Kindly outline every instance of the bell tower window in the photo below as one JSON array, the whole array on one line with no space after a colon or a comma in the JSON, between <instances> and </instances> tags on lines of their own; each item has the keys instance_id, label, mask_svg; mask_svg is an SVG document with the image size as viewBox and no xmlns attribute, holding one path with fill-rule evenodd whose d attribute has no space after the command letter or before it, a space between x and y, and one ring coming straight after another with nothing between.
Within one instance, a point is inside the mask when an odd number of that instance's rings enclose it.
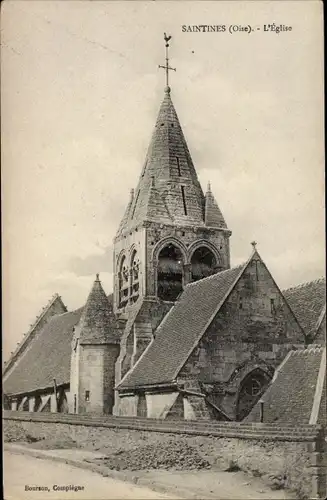
<instances>
[{"instance_id":1,"label":"bell tower window","mask_svg":"<svg viewBox=\"0 0 327 500\"><path fill-rule=\"evenodd\" d=\"M130 294L130 298L131 302L136 302L139 296L139 261L136 250L134 250L132 254L131 261L131 279Z\"/></svg>"},{"instance_id":2,"label":"bell tower window","mask_svg":"<svg viewBox=\"0 0 327 500\"><path fill-rule=\"evenodd\" d=\"M123 256L119 268L119 279L118 277L119 285L119 307L124 307L126 306L128 302L129 290L129 276L127 264L127 260L125 256Z\"/></svg>"},{"instance_id":3,"label":"bell tower window","mask_svg":"<svg viewBox=\"0 0 327 500\"><path fill-rule=\"evenodd\" d=\"M169 244L163 248L159 254L158 263L158 282L157 289L158 297L166 301L175 301L181 292L183 287L183 257L179 248L173 244Z\"/></svg>"},{"instance_id":4,"label":"bell tower window","mask_svg":"<svg viewBox=\"0 0 327 500\"><path fill-rule=\"evenodd\" d=\"M196 281L203 278L211 275L215 273L217 269L217 264L216 259L214 255L210 249L204 246L203 246L194 251L191 260L191 265L192 281Z\"/></svg>"}]
</instances>

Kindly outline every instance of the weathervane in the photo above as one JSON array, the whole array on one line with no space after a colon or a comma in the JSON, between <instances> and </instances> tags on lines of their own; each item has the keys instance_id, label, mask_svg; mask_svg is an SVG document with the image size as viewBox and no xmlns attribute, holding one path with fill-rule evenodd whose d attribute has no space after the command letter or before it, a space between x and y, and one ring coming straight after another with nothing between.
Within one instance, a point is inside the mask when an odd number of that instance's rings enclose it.
<instances>
[{"instance_id":1,"label":"weathervane","mask_svg":"<svg viewBox=\"0 0 327 500\"><path fill-rule=\"evenodd\" d=\"M159 65L159 68L165 69L166 75L166 89L169 93L170 90L169 85L169 70L176 71L176 68L173 68L169 66L169 56L168 58L169 41L170 41L172 37L167 35L168 34L164 33L165 46L166 58L166 64L165 66L161 65Z\"/></svg>"}]
</instances>

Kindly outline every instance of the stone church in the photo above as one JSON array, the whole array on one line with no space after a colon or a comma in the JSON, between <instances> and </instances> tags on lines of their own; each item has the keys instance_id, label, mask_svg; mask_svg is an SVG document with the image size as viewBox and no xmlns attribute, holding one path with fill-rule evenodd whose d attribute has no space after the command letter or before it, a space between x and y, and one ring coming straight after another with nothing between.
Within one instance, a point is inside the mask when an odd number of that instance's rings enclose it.
<instances>
[{"instance_id":1,"label":"stone church","mask_svg":"<svg viewBox=\"0 0 327 500\"><path fill-rule=\"evenodd\" d=\"M255 413L251 411L267 391L276 396L284 391L287 400L287 383L272 391L278 371L287 357L290 372L300 368L292 368L292 351L311 352L311 356L301 358L308 372L302 386L310 379L309 409L322 405L323 388L317 396L317 387L325 387L325 372L322 367L325 362L325 280L321 279L281 291L259 253L254 241L243 264L231 268L230 249L231 233L210 186L203 192L167 85L136 190L131 191L130 198L114 239L114 272L113 295L106 294L97 275L84 307L69 312L61 298L56 294L45 307L6 364L4 370L4 404L7 409L38 412L42 411L117 415L166 419L189 419L242 420Z\"/></svg>"}]
</instances>

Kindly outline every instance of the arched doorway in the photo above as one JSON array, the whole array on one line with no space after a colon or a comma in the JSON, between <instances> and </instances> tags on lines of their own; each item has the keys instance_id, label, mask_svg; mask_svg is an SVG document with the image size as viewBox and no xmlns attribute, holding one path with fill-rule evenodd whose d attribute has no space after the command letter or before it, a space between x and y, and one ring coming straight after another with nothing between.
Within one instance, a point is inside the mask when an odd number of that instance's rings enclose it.
<instances>
[{"instance_id":1,"label":"arched doorway","mask_svg":"<svg viewBox=\"0 0 327 500\"><path fill-rule=\"evenodd\" d=\"M216 257L210 249L205 246L201 246L195 250L191 258L191 273L192 281L196 281L205 277L209 276L213 274L217 271L217 264Z\"/></svg>"},{"instance_id":2,"label":"arched doorway","mask_svg":"<svg viewBox=\"0 0 327 500\"><path fill-rule=\"evenodd\" d=\"M158 258L158 272L157 293L159 298L166 301L175 301L183 289L183 258L181 250L173 244L169 242L160 252Z\"/></svg>"},{"instance_id":3,"label":"arched doorway","mask_svg":"<svg viewBox=\"0 0 327 500\"><path fill-rule=\"evenodd\" d=\"M236 420L239 421L243 420L246 417L265 391L270 381L271 377L265 372L261 369L257 368L249 373L243 380L241 383L239 392L238 397L236 411Z\"/></svg>"}]
</instances>

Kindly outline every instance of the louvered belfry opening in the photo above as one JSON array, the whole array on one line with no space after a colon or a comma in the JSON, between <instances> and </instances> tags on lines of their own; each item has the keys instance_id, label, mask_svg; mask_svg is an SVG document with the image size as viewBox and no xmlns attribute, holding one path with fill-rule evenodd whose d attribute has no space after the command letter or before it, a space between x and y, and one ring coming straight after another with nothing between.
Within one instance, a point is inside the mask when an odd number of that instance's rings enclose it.
<instances>
[{"instance_id":1,"label":"louvered belfry opening","mask_svg":"<svg viewBox=\"0 0 327 500\"><path fill-rule=\"evenodd\" d=\"M159 254L158 263L158 287L157 289L158 297L166 301L175 301L183 289L183 257L179 248L172 244L169 244L163 248Z\"/></svg>"},{"instance_id":2,"label":"louvered belfry opening","mask_svg":"<svg viewBox=\"0 0 327 500\"><path fill-rule=\"evenodd\" d=\"M192 281L196 281L213 274L217 271L217 264L216 259L214 255L211 250L204 246L197 249L193 254L191 260L191 265Z\"/></svg>"},{"instance_id":3,"label":"louvered belfry opening","mask_svg":"<svg viewBox=\"0 0 327 500\"><path fill-rule=\"evenodd\" d=\"M127 261L126 257L124 256L121 261L119 269L119 306L122 307L126 306L128 302L129 292L129 275Z\"/></svg>"},{"instance_id":4,"label":"louvered belfry opening","mask_svg":"<svg viewBox=\"0 0 327 500\"><path fill-rule=\"evenodd\" d=\"M139 297L139 270L140 264L138 255L136 250L134 250L130 259L123 256L120 263L119 270L119 307L123 308L129 303L133 303L137 301Z\"/></svg>"},{"instance_id":5,"label":"louvered belfry opening","mask_svg":"<svg viewBox=\"0 0 327 500\"><path fill-rule=\"evenodd\" d=\"M139 261L138 256L136 250L134 250L132 256L131 260L130 273L130 301L132 302L136 302L139 296Z\"/></svg>"}]
</instances>

